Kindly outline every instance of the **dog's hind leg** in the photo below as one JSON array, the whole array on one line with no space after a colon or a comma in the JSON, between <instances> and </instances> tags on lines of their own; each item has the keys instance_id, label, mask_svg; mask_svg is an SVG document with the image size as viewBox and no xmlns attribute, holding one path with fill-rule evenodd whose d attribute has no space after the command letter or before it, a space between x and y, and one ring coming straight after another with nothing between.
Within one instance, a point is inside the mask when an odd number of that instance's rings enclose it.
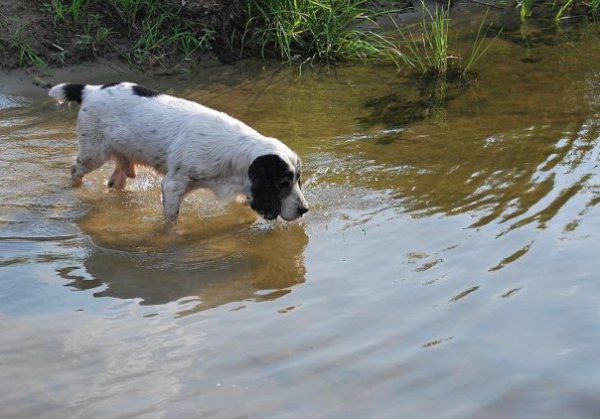
<instances>
[{"instance_id":1,"label":"dog's hind leg","mask_svg":"<svg viewBox=\"0 0 600 419\"><path fill-rule=\"evenodd\" d=\"M115 168L109 180L108 185L109 188L113 188L117 190L121 190L125 188L128 177L132 178L135 177L135 169L134 164L129 161L126 157L120 155L115 157Z\"/></svg>"},{"instance_id":2,"label":"dog's hind leg","mask_svg":"<svg viewBox=\"0 0 600 419\"><path fill-rule=\"evenodd\" d=\"M188 182L178 176L170 176L169 173L163 178L161 186L162 186L162 194L164 213L168 221L173 222L176 220L179 214L180 206L184 196L188 190Z\"/></svg>"},{"instance_id":3,"label":"dog's hind leg","mask_svg":"<svg viewBox=\"0 0 600 419\"><path fill-rule=\"evenodd\" d=\"M125 169L126 176L129 178L134 178L136 177L136 173L135 166L133 162L128 161L128 163Z\"/></svg>"}]
</instances>

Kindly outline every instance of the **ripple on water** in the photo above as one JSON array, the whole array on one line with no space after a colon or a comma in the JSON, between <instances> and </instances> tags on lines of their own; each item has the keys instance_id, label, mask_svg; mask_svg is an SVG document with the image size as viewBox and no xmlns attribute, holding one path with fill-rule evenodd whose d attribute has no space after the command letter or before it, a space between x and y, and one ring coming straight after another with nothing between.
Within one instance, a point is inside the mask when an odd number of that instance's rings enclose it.
<instances>
[{"instance_id":1,"label":"ripple on water","mask_svg":"<svg viewBox=\"0 0 600 419\"><path fill-rule=\"evenodd\" d=\"M283 411L291 417L345 416L365 417L468 417L507 416L572 417L591 416L599 388L596 369L600 250L597 95L600 42L594 37L556 47L535 41L533 61L518 32L495 40L496 53L478 63L478 81L444 98L382 66L339 66L330 74L308 72L299 78L295 71L262 63L241 63L194 76L137 80L227 111L269 135L280 137L298 151L305 163L304 189L312 209L301 222L292 224L257 222L254 213L240 203L220 207L208 193L194 193L185 200L179 225L164 225L158 176L145 171L121 194L106 190L111 165L87 177L82 188L70 189L68 170L77 148L72 139L77 106L57 108L38 102L0 109L0 224L0 315L7 330L0 346L4 374L0 379L0 398L4 415L18 417L59 416L156 415L279 417Z\"/></svg>"}]
</instances>

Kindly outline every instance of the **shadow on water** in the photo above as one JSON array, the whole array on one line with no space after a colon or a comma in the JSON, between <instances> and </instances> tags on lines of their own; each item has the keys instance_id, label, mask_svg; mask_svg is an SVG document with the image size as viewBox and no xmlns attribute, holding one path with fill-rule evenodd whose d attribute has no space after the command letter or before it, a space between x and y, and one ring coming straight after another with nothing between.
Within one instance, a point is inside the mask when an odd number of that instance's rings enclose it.
<instances>
[{"instance_id":1,"label":"shadow on water","mask_svg":"<svg viewBox=\"0 0 600 419\"><path fill-rule=\"evenodd\" d=\"M156 251L128 251L107 249L95 246L81 266L59 268L57 273L70 282L65 286L80 290L102 288L94 293L94 297L109 297L123 299L140 299L140 305L159 305L174 302L185 303L185 308L178 313L184 315L217 307L234 302L274 300L291 292L293 286L303 283L305 271L302 254L308 239L301 226L295 226L285 230L276 228L235 239L231 237L217 246L213 243L180 244ZM189 308L191 302L194 308Z\"/></svg>"},{"instance_id":2,"label":"shadow on water","mask_svg":"<svg viewBox=\"0 0 600 419\"><path fill-rule=\"evenodd\" d=\"M235 207L222 214L205 219L195 214L187 214L176 227L163 225L159 208L150 208L150 216L138 213L139 208L123 199L124 205L90 212L78 225L93 240L82 266L67 266L57 269L57 273L69 282L66 286L78 290L93 290L94 297L109 297L121 299L139 299L141 305L160 305L175 302L181 306L177 310L180 316L217 307L234 302L274 300L291 292L291 288L304 282L304 250L309 240L302 225L268 225L250 222L249 210ZM135 223L125 222L132 217L137 218Z\"/></svg>"},{"instance_id":3,"label":"shadow on water","mask_svg":"<svg viewBox=\"0 0 600 419\"><path fill-rule=\"evenodd\" d=\"M449 103L463 93L468 87L468 83L460 79L460 75L450 75L442 80L430 75L423 75L417 82L412 82L393 93L388 93L380 97L371 98L364 103L363 107L371 113L366 116L357 117L357 121L367 128L377 126L394 131L403 129L412 124L426 120L441 121L445 119L446 111ZM384 144L392 141L390 136L377 140Z\"/></svg>"}]
</instances>

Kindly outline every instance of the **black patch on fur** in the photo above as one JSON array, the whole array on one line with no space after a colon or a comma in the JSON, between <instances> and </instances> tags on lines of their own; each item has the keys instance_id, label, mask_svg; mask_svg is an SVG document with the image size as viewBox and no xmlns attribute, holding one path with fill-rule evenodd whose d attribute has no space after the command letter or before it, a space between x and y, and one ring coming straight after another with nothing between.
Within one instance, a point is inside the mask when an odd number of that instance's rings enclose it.
<instances>
[{"instance_id":1,"label":"black patch on fur","mask_svg":"<svg viewBox=\"0 0 600 419\"><path fill-rule=\"evenodd\" d=\"M100 88L103 89L104 89L121 84L121 82L113 82L111 83L105 84Z\"/></svg>"},{"instance_id":2,"label":"black patch on fur","mask_svg":"<svg viewBox=\"0 0 600 419\"><path fill-rule=\"evenodd\" d=\"M65 96L68 101L75 101L81 104L82 100L82 93L85 86L84 84L68 84L63 87Z\"/></svg>"},{"instance_id":3,"label":"black patch on fur","mask_svg":"<svg viewBox=\"0 0 600 419\"><path fill-rule=\"evenodd\" d=\"M134 85L132 88L134 94L138 96L145 97L154 97L160 95L161 93L155 90L151 89L138 85Z\"/></svg>"},{"instance_id":4,"label":"black patch on fur","mask_svg":"<svg viewBox=\"0 0 600 419\"><path fill-rule=\"evenodd\" d=\"M291 193L293 182L293 174L286 163L279 156L272 154L261 156L255 159L250 166L248 172L251 183L251 200L250 204L251 208L268 220L275 219L281 212L281 200Z\"/></svg>"}]
</instances>

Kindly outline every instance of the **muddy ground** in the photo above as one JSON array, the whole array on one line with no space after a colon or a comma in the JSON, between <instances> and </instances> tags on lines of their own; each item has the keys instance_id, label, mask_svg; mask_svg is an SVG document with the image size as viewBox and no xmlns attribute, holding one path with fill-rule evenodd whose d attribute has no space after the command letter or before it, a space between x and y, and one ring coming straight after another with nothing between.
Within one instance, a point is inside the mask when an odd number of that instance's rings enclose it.
<instances>
[{"instance_id":1,"label":"muddy ground","mask_svg":"<svg viewBox=\"0 0 600 419\"><path fill-rule=\"evenodd\" d=\"M113 62L122 61L137 40L136 34L140 30L135 23L131 26L124 23L107 2L93 2L86 12L86 18L80 22L74 23L70 21L56 22L53 14L49 9L49 0L0 0L0 68L9 69L32 64L27 52L33 52L49 65L55 67L103 58ZM245 23L244 0L165 0L164 4L172 10L180 10L181 15L194 29L199 30L210 26L215 32L212 48L215 54L223 61L231 61L238 46ZM111 32L107 41L100 45L94 45L94 32L99 26L110 28ZM161 64L171 64L181 57L170 57L171 61L167 60ZM97 21L90 23L89 16L97 16Z\"/></svg>"}]
</instances>

